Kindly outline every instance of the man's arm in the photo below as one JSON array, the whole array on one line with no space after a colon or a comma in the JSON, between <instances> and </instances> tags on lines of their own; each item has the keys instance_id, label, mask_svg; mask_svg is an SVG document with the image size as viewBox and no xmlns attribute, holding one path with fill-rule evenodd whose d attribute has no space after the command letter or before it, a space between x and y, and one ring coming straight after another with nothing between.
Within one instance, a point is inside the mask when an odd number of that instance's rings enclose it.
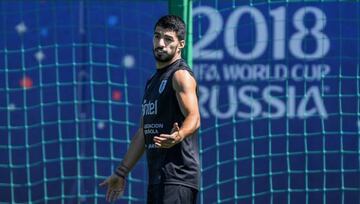
<instances>
[{"instance_id":1,"label":"man's arm","mask_svg":"<svg viewBox=\"0 0 360 204\"><path fill-rule=\"evenodd\" d=\"M140 127L137 131L133 137L130 145L127 152L124 157L123 161L119 165L113 174L110 176L99 185L102 187L108 187L106 197L107 202L113 202L118 198L122 196L125 188L125 179L128 174L138 161L144 153L145 147L143 131L143 122L141 118Z\"/></svg>"},{"instance_id":2,"label":"man's arm","mask_svg":"<svg viewBox=\"0 0 360 204\"><path fill-rule=\"evenodd\" d=\"M137 162L141 157L143 154L145 149L145 145L144 140L143 130L142 125L137 131L133 137L132 139L128 150L124 157L123 161L120 163L116 172L118 172L118 169L122 166L126 166L124 167L128 169L128 172L123 172L126 174L124 175L120 175L126 177L130 170L134 167Z\"/></svg>"},{"instance_id":3,"label":"man's arm","mask_svg":"<svg viewBox=\"0 0 360 204\"><path fill-rule=\"evenodd\" d=\"M185 70L180 70L175 73L173 79L173 87L176 92L176 95L182 112L185 117L184 121L178 132L183 139L194 133L200 126L200 116L199 111L198 100L196 92L196 83L195 79L191 76L189 72Z\"/></svg>"},{"instance_id":4,"label":"man's arm","mask_svg":"<svg viewBox=\"0 0 360 204\"><path fill-rule=\"evenodd\" d=\"M200 126L200 115L198 105L198 100L196 92L196 82L194 78L188 71L184 70L179 70L174 73L172 84L175 91L181 111L185 117L182 126L179 128L177 123L174 123L174 126L170 134L162 134L154 138L155 146L163 148L169 148L180 142L187 137L193 134Z\"/></svg>"}]
</instances>

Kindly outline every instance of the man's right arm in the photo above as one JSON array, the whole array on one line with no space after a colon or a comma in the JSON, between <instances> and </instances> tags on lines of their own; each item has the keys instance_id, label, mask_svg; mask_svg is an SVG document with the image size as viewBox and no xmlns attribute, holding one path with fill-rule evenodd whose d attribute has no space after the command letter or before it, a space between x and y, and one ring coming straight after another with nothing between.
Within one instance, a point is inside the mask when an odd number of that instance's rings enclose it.
<instances>
[{"instance_id":1,"label":"man's right arm","mask_svg":"<svg viewBox=\"0 0 360 204\"><path fill-rule=\"evenodd\" d=\"M143 154L145 150L145 144L143 132L143 122L141 118L140 127L137 131L133 137L127 152L124 157L123 161L119 165L113 174L110 176L99 185L102 187L107 187L106 199L108 202L112 202L121 197L124 191L125 187L125 179L128 174Z\"/></svg>"},{"instance_id":2,"label":"man's right arm","mask_svg":"<svg viewBox=\"0 0 360 204\"><path fill-rule=\"evenodd\" d=\"M145 150L145 144L143 132L143 119L141 118L140 122L140 126L139 128L133 137L127 152L124 157L122 161L118 166L115 172L117 174L115 175L126 177L127 175L136 164L143 154Z\"/></svg>"}]
</instances>

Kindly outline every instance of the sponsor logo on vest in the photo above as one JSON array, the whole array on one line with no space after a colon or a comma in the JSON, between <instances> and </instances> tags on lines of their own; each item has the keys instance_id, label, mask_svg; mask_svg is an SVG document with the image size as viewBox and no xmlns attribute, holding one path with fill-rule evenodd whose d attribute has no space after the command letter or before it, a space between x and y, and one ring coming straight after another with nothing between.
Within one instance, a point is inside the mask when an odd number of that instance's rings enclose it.
<instances>
[{"instance_id":1,"label":"sponsor logo on vest","mask_svg":"<svg viewBox=\"0 0 360 204\"><path fill-rule=\"evenodd\" d=\"M157 115L158 105L157 107L158 101L159 100L151 101L147 102L145 99L142 105L142 114L143 116L148 115Z\"/></svg>"},{"instance_id":2,"label":"sponsor logo on vest","mask_svg":"<svg viewBox=\"0 0 360 204\"><path fill-rule=\"evenodd\" d=\"M159 91L160 95L164 90L167 82L167 80L162 80L162 81L159 87Z\"/></svg>"}]
</instances>

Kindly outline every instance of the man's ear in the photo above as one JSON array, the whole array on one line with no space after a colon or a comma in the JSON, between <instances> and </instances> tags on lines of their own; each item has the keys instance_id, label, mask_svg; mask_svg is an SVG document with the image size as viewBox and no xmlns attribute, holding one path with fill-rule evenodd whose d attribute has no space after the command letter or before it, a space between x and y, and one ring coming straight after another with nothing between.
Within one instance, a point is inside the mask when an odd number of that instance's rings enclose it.
<instances>
[{"instance_id":1,"label":"man's ear","mask_svg":"<svg viewBox=\"0 0 360 204\"><path fill-rule=\"evenodd\" d=\"M180 40L179 43L179 48L182 49L185 47L185 40Z\"/></svg>"}]
</instances>

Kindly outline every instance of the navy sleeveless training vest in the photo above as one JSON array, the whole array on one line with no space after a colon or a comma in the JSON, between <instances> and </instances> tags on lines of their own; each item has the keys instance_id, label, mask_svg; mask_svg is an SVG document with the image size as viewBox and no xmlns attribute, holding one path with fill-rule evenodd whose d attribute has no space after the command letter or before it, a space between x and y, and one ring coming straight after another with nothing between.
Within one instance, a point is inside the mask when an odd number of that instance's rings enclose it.
<instances>
[{"instance_id":1,"label":"navy sleeveless training vest","mask_svg":"<svg viewBox=\"0 0 360 204\"><path fill-rule=\"evenodd\" d=\"M157 70L155 74L147 81L142 104L143 127L147 159L149 171L149 185L162 183L167 184L179 184L197 189L199 188L199 181L200 171L197 130L193 135L188 137L181 142L169 149L161 148L156 148L152 138L163 133L170 134L173 124L177 122L180 128L185 118L180 109L176 94L172 84L172 77L177 70L186 70L194 77L193 73L183 59L179 59L170 65L161 69Z\"/></svg>"}]
</instances>

